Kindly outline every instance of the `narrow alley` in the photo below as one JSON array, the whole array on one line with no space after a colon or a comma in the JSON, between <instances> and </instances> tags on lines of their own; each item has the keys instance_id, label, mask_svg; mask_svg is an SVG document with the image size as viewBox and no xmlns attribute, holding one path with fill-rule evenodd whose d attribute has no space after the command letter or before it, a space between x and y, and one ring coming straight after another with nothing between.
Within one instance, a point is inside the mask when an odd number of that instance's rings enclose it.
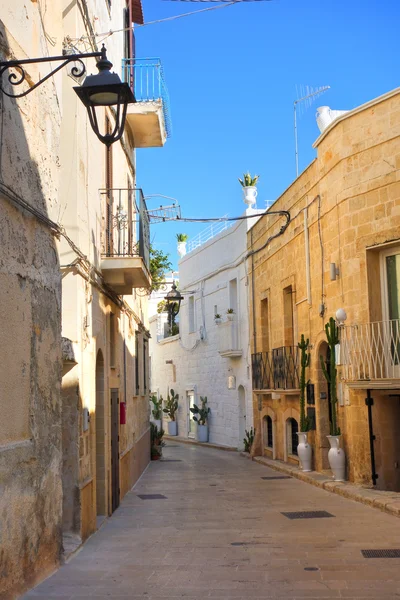
<instances>
[{"instance_id":1,"label":"narrow alley","mask_svg":"<svg viewBox=\"0 0 400 600\"><path fill-rule=\"evenodd\" d=\"M400 522L397 518L286 476L231 452L168 441L161 461L152 462L134 489L128 493L115 513L69 562L51 577L22 598L29 600L77 600L114 598L118 600L189 598L193 600L207 598L229 599L286 598L367 598L386 599L400 598L400 558L364 558L362 550L399 548ZM319 518L293 519L284 514L301 511L327 511Z\"/></svg>"}]
</instances>

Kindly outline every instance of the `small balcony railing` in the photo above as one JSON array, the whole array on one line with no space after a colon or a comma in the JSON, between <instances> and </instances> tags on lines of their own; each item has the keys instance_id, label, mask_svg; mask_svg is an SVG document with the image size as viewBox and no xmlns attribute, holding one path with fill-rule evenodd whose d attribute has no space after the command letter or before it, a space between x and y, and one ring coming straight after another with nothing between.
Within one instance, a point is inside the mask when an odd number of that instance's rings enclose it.
<instances>
[{"instance_id":1,"label":"small balcony railing","mask_svg":"<svg viewBox=\"0 0 400 600\"><path fill-rule=\"evenodd\" d=\"M282 389L299 389L299 377L298 373L299 357L299 350L297 346L283 346L272 350L271 352L261 352L252 354L252 368L253 390Z\"/></svg>"},{"instance_id":2,"label":"small balcony railing","mask_svg":"<svg viewBox=\"0 0 400 600\"><path fill-rule=\"evenodd\" d=\"M382 380L400 378L400 319L373 322L357 325L345 326L340 328L340 356L339 361L342 366L342 377L348 381Z\"/></svg>"},{"instance_id":3,"label":"small balcony railing","mask_svg":"<svg viewBox=\"0 0 400 600\"><path fill-rule=\"evenodd\" d=\"M150 255L150 236L149 219L146 205L142 190L138 188L113 188L99 190L102 204L101 253L103 257L131 257L138 256L142 258L145 265L149 271Z\"/></svg>"},{"instance_id":4,"label":"small balcony railing","mask_svg":"<svg viewBox=\"0 0 400 600\"><path fill-rule=\"evenodd\" d=\"M122 60L122 69L124 81L129 84L135 97L136 101L141 103L146 102L160 103L162 107L167 137L171 137L172 128L169 97L162 66L160 59L156 58L131 58Z\"/></svg>"}]
</instances>

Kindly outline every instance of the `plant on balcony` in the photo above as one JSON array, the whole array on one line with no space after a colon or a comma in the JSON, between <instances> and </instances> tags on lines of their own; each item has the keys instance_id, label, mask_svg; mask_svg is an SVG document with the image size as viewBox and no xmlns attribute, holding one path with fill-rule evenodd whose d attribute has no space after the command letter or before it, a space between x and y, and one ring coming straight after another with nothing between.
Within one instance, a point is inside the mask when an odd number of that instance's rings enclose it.
<instances>
[{"instance_id":1,"label":"plant on balcony","mask_svg":"<svg viewBox=\"0 0 400 600\"><path fill-rule=\"evenodd\" d=\"M163 411L169 417L170 421L168 424L168 431L169 435L177 436L177 427L176 414L178 410L178 404L179 394L175 394L174 390L171 388L167 395L167 399Z\"/></svg>"},{"instance_id":2,"label":"plant on balcony","mask_svg":"<svg viewBox=\"0 0 400 600\"><path fill-rule=\"evenodd\" d=\"M160 459L162 455L162 449L165 445L165 442L163 440L164 430L160 428L160 429L153 423L150 424L151 430L150 428L151 446L151 459L156 460Z\"/></svg>"},{"instance_id":3,"label":"plant on balcony","mask_svg":"<svg viewBox=\"0 0 400 600\"><path fill-rule=\"evenodd\" d=\"M323 374L328 384L331 407L331 422L330 429L331 435L327 436L331 446L328 455L329 462L336 481L343 481L345 474L345 455L343 449L339 448L341 431L337 424L337 379L336 356L336 347L339 342L339 330L334 318L330 317L329 322L325 324L325 330L330 353L330 360L329 373L326 367L323 356L320 354L320 362Z\"/></svg>"},{"instance_id":4,"label":"plant on balcony","mask_svg":"<svg viewBox=\"0 0 400 600\"><path fill-rule=\"evenodd\" d=\"M220 314L218 313L217 312L214 316L215 323L218 325L219 324L222 322L222 318Z\"/></svg>"},{"instance_id":5,"label":"plant on balcony","mask_svg":"<svg viewBox=\"0 0 400 600\"><path fill-rule=\"evenodd\" d=\"M235 318L234 317L235 312L233 308L228 308L226 312L228 320L232 320L231 321Z\"/></svg>"},{"instance_id":6,"label":"plant on balcony","mask_svg":"<svg viewBox=\"0 0 400 600\"><path fill-rule=\"evenodd\" d=\"M208 442L208 418L210 413L210 409L207 405L207 397L201 397L200 395L201 404L200 408L196 403L190 410L193 415L193 419L197 424L197 437L198 441L203 442Z\"/></svg>"},{"instance_id":7,"label":"plant on balcony","mask_svg":"<svg viewBox=\"0 0 400 600\"><path fill-rule=\"evenodd\" d=\"M250 430L245 430L245 438L243 439L244 447L244 451L248 453L250 453L252 445L254 441L256 430L251 427Z\"/></svg>"},{"instance_id":8,"label":"plant on balcony","mask_svg":"<svg viewBox=\"0 0 400 600\"><path fill-rule=\"evenodd\" d=\"M304 334L301 335L301 340L298 344L301 353L300 360L300 430L298 434L299 443L297 447L297 451L303 471L311 471L312 451L311 445L308 443L307 434L310 428L310 422L305 410L306 389L307 383L305 372L310 363L310 355L307 351L309 346L309 338L305 339Z\"/></svg>"},{"instance_id":9,"label":"plant on balcony","mask_svg":"<svg viewBox=\"0 0 400 600\"><path fill-rule=\"evenodd\" d=\"M178 243L182 243L187 241L188 239L188 235L183 233L179 233L175 235Z\"/></svg>"},{"instance_id":10,"label":"plant on balcony","mask_svg":"<svg viewBox=\"0 0 400 600\"><path fill-rule=\"evenodd\" d=\"M156 395L154 394L150 396L150 402L152 403L153 407L151 412L152 412L153 421L156 426L160 429L161 428L162 408L163 399L161 395L159 399L158 399Z\"/></svg>"},{"instance_id":11,"label":"plant on balcony","mask_svg":"<svg viewBox=\"0 0 400 600\"><path fill-rule=\"evenodd\" d=\"M257 183L260 176L256 175L253 178L249 172L243 174L243 179L238 178L238 180L240 184L243 188L246 187L251 187L256 186Z\"/></svg>"},{"instance_id":12,"label":"plant on balcony","mask_svg":"<svg viewBox=\"0 0 400 600\"><path fill-rule=\"evenodd\" d=\"M254 205L256 201L257 192L256 185L258 181L259 177L258 175L252 176L248 172L243 175L243 179L238 179L240 184L243 188L244 202L250 207Z\"/></svg>"}]
</instances>

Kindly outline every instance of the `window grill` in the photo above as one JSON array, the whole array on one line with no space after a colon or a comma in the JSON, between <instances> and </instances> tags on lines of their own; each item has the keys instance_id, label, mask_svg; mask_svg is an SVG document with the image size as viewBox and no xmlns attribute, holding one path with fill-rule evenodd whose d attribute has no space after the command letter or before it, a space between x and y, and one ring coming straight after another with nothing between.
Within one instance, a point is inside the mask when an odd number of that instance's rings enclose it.
<instances>
[{"instance_id":1,"label":"window grill","mask_svg":"<svg viewBox=\"0 0 400 600\"><path fill-rule=\"evenodd\" d=\"M252 367L253 389L265 390L272 389L299 389L299 376L298 372L299 358L299 348L296 346L283 346L272 350L271 352L261 352L252 354Z\"/></svg>"}]
</instances>

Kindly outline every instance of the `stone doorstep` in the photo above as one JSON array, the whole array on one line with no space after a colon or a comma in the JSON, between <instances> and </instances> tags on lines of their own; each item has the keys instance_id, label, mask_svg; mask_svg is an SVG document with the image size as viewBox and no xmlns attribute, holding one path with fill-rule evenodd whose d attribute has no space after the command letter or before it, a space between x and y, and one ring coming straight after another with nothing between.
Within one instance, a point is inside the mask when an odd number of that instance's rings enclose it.
<instances>
[{"instance_id":1,"label":"stone doorstep","mask_svg":"<svg viewBox=\"0 0 400 600\"><path fill-rule=\"evenodd\" d=\"M328 472L314 472L304 473L297 468L277 460L273 460L265 457L257 456L252 458L248 453L242 452L240 454L244 457L269 467L274 470L288 475L326 490L378 509L384 512L400 517L400 493L384 491L380 491L362 487L363 486L347 482L336 482L331 479Z\"/></svg>"},{"instance_id":2,"label":"stone doorstep","mask_svg":"<svg viewBox=\"0 0 400 600\"><path fill-rule=\"evenodd\" d=\"M223 450L228 451L232 451L237 452L238 450L237 448L228 446L220 445L212 443L206 442L200 442L194 439L189 438L185 438L177 436L171 436L167 434L164 434L163 439L166 440L179 443L183 443L196 445Z\"/></svg>"}]
</instances>

